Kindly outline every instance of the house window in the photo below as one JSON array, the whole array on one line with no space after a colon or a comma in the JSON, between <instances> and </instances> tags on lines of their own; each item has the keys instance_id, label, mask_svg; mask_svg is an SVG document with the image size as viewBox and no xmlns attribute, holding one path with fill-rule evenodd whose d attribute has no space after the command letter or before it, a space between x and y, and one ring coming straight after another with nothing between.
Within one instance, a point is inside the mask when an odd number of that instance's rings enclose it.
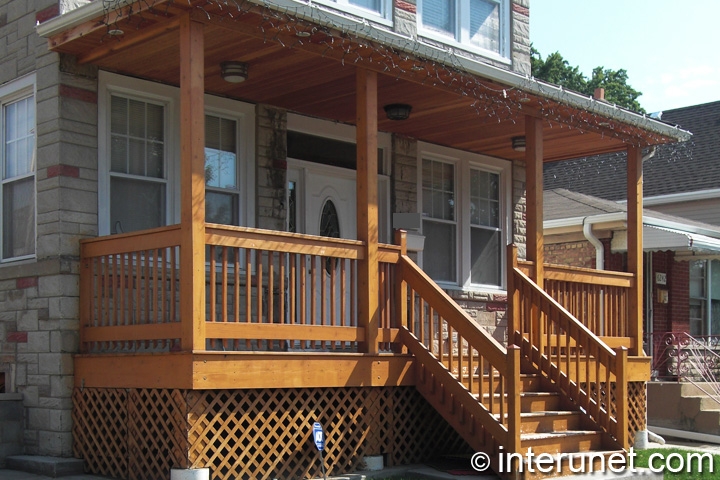
<instances>
[{"instance_id":1,"label":"house window","mask_svg":"<svg viewBox=\"0 0 720 480\"><path fill-rule=\"evenodd\" d=\"M121 233L152 228L165 225L166 199L166 190L167 186L165 160L165 109L163 105L112 94L110 105L110 221L111 233Z\"/></svg>"},{"instance_id":2,"label":"house window","mask_svg":"<svg viewBox=\"0 0 720 480\"><path fill-rule=\"evenodd\" d=\"M474 168L470 168L470 243L471 265L471 284L501 285L501 254L500 181L500 175Z\"/></svg>"},{"instance_id":3,"label":"house window","mask_svg":"<svg viewBox=\"0 0 720 480\"><path fill-rule=\"evenodd\" d=\"M385 24L390 24L391 17L390 13L391 4L390 0L317 0L318 3L335 6L352 14L373 20Z\"/></svg>"},{"instance_id":4,"label":"house window","mask_svg":"<svg viewBox=\"0 0 720 480\"><path fill-rule=\"evenodd\" d=\"M456 282L456 250L455 250L457 226L455 210L455 168L453 164L434 160L422 159L422 198L423 232L426 238L425 249L433 254L424 256L424 269L434 280Z\"/></svg>"},{"instance_id":5,"label":"house window","mask_svg":"<svg viewBox=\"0 0 720 480\"><path fill-rule=\"evenodd\" d=\"M491 53L503 58L509 58L509 0L418 0L419 34L448 43L452 43Z\"/></svg>"},{"instance_id":6,"label":"house window","mask_svg":"<svg viewBox=\"0 0 720 480\"><path fill-rule=\"evenodd\" d=\"M422 256L422 267L433 279L441 283L453 284L464 289L497 289L503 287L504 258L508 220L508 201L510 164L506 161L435 146L421 144L421 174L422 232L425 237L425 244Z\"/></svg>"},{"instance_id":7,"label":"house window","mask_svg":"<svg viewBox=\"0 0 720 480\"><path fill-rule=\"evenodd\" d=\"M142 230L180 222L181 196L180 180L181 152L179 106L181 102L178 88L100 71L98 107L99 193L98 197L99 235L105 235ZM254 133L255 106L224 98L205 95L205 164L206 218L208 222L236 225L253 226L255 206Z\"/></svg>"},{"instance_id":8,"label":"house window","mask_svg":"<svg viewBox=\"0 0 720 480\"><path fill-rule=\"evenodd\" d=\"M690 333L694 335L720 335L720 260L696 260L690 262L689 309Z\"/></svg>"},{"instance_id":9,"label":"house window","mask_svg":"<svg viewBox=\"0 0 720 480\"><path fill-rule=\"evenodd\" d=\"M36 159L34 77L28 77L19 81L13 82L0 88L0 102L2 109L2 179L0 196L2 221L2 261L10 261L31 258L35 253L35 226L36 222L35 197L35 183Z\"/></svg>"},{"instance_id":10,"label":"house window","mask_svg":"<svg viewBox=\"0 0 720 480\"><path fill-rule=\"evenodd\" d=\"M206 221L212 223L239 225L240 194L238 176L237 121L212 115L206 115L205 119L206 137L205 160L206 204Z\"/></svg>"}]
</instances>

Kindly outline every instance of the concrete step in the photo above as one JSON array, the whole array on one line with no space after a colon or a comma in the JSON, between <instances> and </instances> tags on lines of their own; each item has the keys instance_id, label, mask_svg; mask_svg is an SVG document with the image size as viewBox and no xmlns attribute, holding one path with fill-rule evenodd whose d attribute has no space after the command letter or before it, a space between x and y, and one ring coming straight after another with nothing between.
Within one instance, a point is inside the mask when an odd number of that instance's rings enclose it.
<instances>
[{"instance_id":1,"label":"concrete step","mask_svg":"<svg viewBox=\"0 0 720 480\"><path fill-rule=\"evenodd\" d=\"M84 473L84 461L80 459L45 456L23 455L11 456L6 458L6 465L9 470L15 470L54 478L71 476L72 475L79 475Z\"/></svg>"}]
</instances>

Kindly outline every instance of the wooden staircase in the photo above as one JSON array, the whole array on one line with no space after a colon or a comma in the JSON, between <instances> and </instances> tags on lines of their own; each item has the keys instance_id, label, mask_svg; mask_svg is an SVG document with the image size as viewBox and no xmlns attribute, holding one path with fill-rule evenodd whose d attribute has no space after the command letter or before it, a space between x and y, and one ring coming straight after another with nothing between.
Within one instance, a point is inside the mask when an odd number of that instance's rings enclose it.
<instances>
[{"instance_id":1,"label":"wooden staircase","mask_svg":"<svg viewBox=\"0 0 720 480\"><path fill-rule=\"evenodd\" d=\"M407 351L415 356L416 387L425 398L466 441L474 451L487 453L492 470L508 478L524 478L569 475L578 471L580 456L588 457L584 471L594 469L607 456L627 449L627 420L619 417L627 414L622 401L607 406L598 393L600 383L586 381L593 377L596 381L617 382L616 395L623 395L623 370L628 354L617 353L600 344L597 338L547 295L532 305L541 307L542 317L530 309L514 308L529 318L510 337L519 344L505 348L484 331L409 259L401 264L402 288L408 288L407 324L400 329L400 338ZM560 460L561 472L541 473L526 456L529 448L533 455L549 454ZM508 473L508 465L500 463L510 453L521 454L524 465L515 464ZM535 327L540 333L524 333L525 327ZM579 455L570 461L570 453ZM575 471L569 469L572 460Z\"/></svg>"}]
</instances>

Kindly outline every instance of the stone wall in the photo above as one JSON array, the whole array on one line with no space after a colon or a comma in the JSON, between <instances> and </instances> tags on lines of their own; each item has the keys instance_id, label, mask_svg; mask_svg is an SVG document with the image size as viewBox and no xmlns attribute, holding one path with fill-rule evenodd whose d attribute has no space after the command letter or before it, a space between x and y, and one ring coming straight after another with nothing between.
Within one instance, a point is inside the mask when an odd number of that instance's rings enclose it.
<instances>
[{"instance_id":1,"label":"stone wall","mask_svg":"<svg viewBox=\"0 0 720 480\"><path fill-rule=\"evenodd\" d=\"M286 231L286 214L287 156L287 114L284 110L264 105L257 105L256 110L256 225L259 228Z\"/></svg>"},{"instance_id":2,"label":"stone wall","mask_svg":"<svg viewBox=\"0 0 720 480\"><path fill-rule=\"evenodd\" d=\"M36 258L0 265L0 363L12 366L13 373L6 389L21 394L26 418L23 442L24 454L71 456L71 419L73 375L72 355L78 348L78 278L79 238L97 235L97 98L94 68L77 68L73 62L47 50L47 42L35 33L35 24L59 14L58 0L14 0L0 5L0 16L4 21L0 29L0 83L31 73L36 74L36 128L37 152L36 193L37 201Z\"/></svg>"}]
</instances>

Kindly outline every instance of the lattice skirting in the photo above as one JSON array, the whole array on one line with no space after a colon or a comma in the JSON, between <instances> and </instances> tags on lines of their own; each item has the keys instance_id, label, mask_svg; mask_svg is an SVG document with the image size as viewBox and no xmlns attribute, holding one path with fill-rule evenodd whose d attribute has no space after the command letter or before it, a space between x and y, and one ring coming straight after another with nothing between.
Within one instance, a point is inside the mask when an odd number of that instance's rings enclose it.
<instances>
[{"instance_id":1,"label":"lattice skirting","mask_svg":"<svg viewBox=\"0 0 720 480\"><path fill-rule=\"evenodd\" d=\"M647 401L646 392L646 382L628 382L628 396L627 400L628 412L628 432L629 444L633 445L636 431L646 430L646 405ZM616 389L615 381L610 383L611 387L609 391L606 387L606 381L589 385L592 397L598 399L602 408L606 408L609 394L609 402L612 415L616 414L617 401L615 393ZM586 388L584 383L581 388Z\"/></svg>"},{"instance_id":2,"label":"lattice skirting","mask_svg":"<svg viewBox=\"0 0 720 480\"><path fill-rule=\"evenodd\" d=\"M85 459L88 472L131 480L152 480L168 478L171 467L209 467L215 480L275 478L280 479L321 477L318 454L311 437L312 423L317 420L323 424L327 437L325 453L328 475L352 472L360 469L363 456L383 454L387 466L414 463L447 453L470 452L470 448L418 393L413 387L232 390L212 390L202 391L147 389L78 389L74 390L74 456Z\"/></svg>"}]
</instances>

